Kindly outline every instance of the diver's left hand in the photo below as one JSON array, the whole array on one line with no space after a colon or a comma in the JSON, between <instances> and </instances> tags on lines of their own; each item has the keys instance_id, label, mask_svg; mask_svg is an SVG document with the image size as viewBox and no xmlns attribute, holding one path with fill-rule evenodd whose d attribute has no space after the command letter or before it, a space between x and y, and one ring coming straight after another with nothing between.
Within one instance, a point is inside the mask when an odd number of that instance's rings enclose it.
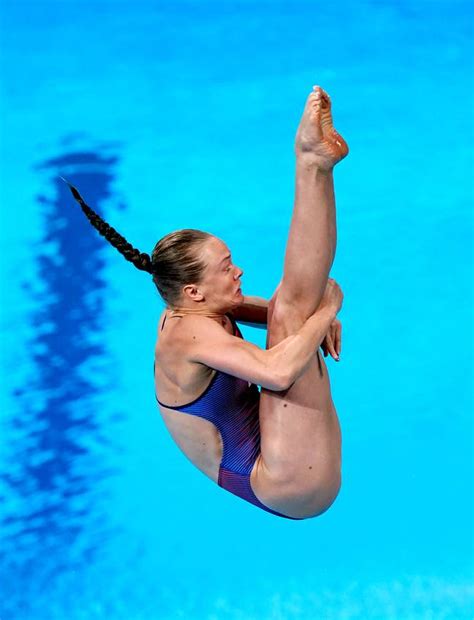
<instances>
[{"instance_id":1,"label":"diver's left hand","mask_svg":"<svg viewBox=\"0 0 474 620\"><path fill-rule=\"evenodd\" d=\"M321 345L325 358L329 353L336 361L340 361L341 345L342 329L342 325L340 321L336 318L332 322L326 335Z\"/></svg>"}]
</instances>

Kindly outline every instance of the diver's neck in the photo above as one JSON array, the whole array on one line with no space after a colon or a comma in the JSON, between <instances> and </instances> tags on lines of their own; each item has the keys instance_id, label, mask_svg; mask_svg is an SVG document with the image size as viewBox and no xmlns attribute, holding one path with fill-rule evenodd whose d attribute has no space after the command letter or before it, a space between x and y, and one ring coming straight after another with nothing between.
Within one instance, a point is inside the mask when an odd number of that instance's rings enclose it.
<instances>
[{"instance_id":1,"label":"diver's neck","mask_svg":"<svg viewBox=\"0 0 474 620\"><path fill-rule=\"evenodd\" d=\"M167 306L167 310L173 315L181 315L188 314L204 316L212 318L222 318L227 313L223 311L219 312L214 312L209 310L209 308L193 308L176 306L172 307Z\"/></svg>"}]
</instances>

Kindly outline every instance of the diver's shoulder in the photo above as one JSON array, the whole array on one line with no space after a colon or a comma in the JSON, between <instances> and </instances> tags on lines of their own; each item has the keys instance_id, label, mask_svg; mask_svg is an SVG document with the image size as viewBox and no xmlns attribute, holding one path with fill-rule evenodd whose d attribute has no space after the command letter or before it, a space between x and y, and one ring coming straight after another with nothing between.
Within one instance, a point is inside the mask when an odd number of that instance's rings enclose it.
<instances>
[{"instance_id":1,"label":"diver's shoulder","mask_svg":"<svg viewBox=\"0 0 474 620\"><path fill-rule=\"evenodd\" d=\"M212 334L221 333L224 331L231 335L234 335L234 328L235 322L233 318L228 315L231 313L227 313L221 317L223 318L215 318L202 315L185 315L182 319L182 334L184 338L189 338L189 336Z\"/></svg>"}]
</instances>

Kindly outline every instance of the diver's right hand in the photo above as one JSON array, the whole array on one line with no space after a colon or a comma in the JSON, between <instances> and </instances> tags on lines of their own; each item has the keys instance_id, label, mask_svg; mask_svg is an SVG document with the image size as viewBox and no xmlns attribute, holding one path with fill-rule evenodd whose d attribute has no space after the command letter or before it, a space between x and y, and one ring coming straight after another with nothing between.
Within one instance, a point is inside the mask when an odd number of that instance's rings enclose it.
<instances>
[{"instance_id":1,"label":"diver's right hand","mask_svg":"<svg viewBox=\"0 0 474 620\"><path fill-rule=\"evenodd\" d=\"M324 294L318 309L319 310L323 308L329 308L333 310L337 314L342 307L343 297L344 297L341 289L337 282L333 278L328 278L328 280Z\"/></svg>"}]
</instances>

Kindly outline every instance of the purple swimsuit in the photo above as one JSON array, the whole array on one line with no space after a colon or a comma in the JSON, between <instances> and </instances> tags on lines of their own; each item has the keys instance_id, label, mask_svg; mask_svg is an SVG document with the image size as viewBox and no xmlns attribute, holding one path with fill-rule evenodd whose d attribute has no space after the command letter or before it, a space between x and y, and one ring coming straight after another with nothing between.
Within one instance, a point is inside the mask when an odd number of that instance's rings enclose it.
<instances>
[{"instance_id":1,"label":"purple swimsuit","mask_svg":"<svg viewBox=\"0 0 474 620\"><path fill-rule=\"evenodd\" d=\"M260 444L259 407L260 393L256 385L223 372L217 370L209 385L199 397L190 403L178 407L166 405L156 398L159 404L170 409L203 418L213 423L221 434L223 446L223 453L219 471L218 485L230 492L272 514L290 519L296 519L282 514L267 507L255 496L250 483L250 475L254 464L260 452ZM243 337L233 318L228 315L234 327L234 334Z\"/></svg>"}]
</instances>

